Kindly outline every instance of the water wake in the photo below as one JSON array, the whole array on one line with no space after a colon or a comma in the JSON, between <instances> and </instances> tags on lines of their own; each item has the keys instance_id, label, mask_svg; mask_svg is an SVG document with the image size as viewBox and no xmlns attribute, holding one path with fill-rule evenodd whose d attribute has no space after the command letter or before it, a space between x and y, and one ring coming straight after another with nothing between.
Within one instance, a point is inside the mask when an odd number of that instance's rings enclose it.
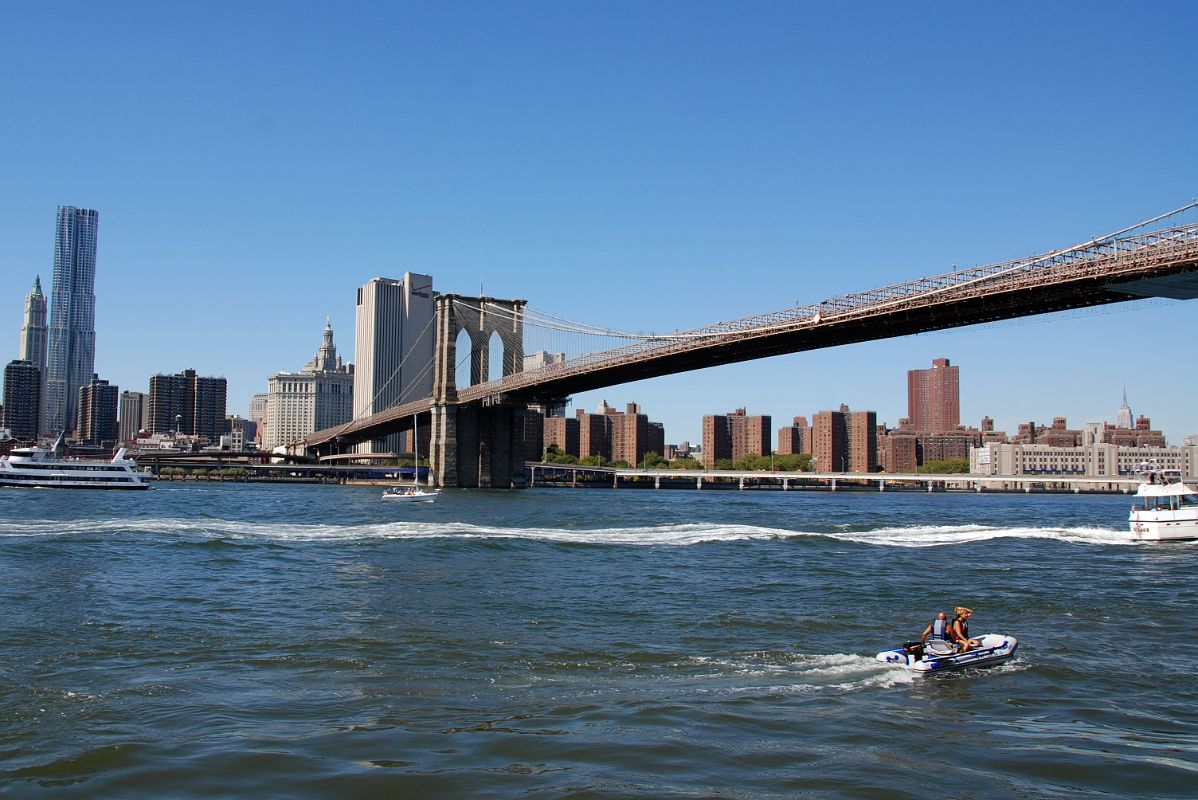
<instances>
[{"instance_id":1,"label":"water wake","mask_svg":"<svg viewBox=\"0 0 1198 800\"><path fill-rule=\"evenodd\" d=\"M147 519L71 520L23 520L19 528L0 531L0 537L41 537L95 535L157 535L229 540L260 540L282 542L337 542L438 539L521 540L583 545L681 546L751 540L780 540L818 537L868 545L914 548L959 544L1005 538L1054 540L1075 543L1110 545L1131 544L1127 531L1094 527L1048 527L964 525L914 525L855 530L842 528L795 530L739 524L683 523L650 526L585 529L538 527L498 527L457 522L401 521L367 524L330 524L259 522L238 520Z\"/></svg>"}]
</instances>

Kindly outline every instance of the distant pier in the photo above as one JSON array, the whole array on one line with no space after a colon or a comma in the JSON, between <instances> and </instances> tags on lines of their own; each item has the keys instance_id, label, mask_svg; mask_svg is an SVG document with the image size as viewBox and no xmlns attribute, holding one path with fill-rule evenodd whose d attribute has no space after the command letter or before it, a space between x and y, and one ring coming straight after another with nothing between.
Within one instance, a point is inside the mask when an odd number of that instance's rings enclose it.
<instances>
[{"instance_id":1,"label":"distant pier","mask_svg":"<svg viewBox=\"0 0 1198 800\"><path fill-rule=\"evenodd\" d=\"M528 486L553 486L578 488L599 487L649 489L812 491L895 491L954 492L1095 493L1132 494L1141 482L1136 476L1116 477L1033 474L998 476L967 474L808 472L713 470L675 470L598 467L530 461L527 465Z\"/></svg>"}]
</instances>

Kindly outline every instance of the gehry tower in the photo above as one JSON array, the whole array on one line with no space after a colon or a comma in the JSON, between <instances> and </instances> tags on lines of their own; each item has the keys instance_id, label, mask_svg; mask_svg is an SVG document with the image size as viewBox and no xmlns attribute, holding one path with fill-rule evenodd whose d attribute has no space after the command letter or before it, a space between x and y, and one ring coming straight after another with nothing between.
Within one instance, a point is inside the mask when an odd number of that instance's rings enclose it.
<instances>
[{"instance_id":1,"label":"gehry tower","mask_svg":"<svg viewBox=\"0 0 1198 800\"><path fill-rule=\"evenodd\" d=\"M98 211L59 205L57 216L53 284L48 340L48 359L42 420L45 432L52 434L75 429L79 390L90 381L94 373L95 347L94 305L95 262L98 228Z\"/></svg>"}]
</instances>

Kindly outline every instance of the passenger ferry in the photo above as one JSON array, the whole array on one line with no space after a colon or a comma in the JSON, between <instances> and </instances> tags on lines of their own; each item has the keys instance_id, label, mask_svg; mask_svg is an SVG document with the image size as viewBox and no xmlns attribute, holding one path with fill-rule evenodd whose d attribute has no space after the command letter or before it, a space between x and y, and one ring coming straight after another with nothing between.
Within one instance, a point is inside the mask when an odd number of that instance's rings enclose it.
<instances>
[{"instance_id":1,"label":"passenger ferry","mask_svg":"<svg viewBox=\"0 0 1198 800\"><path fill-rule=\"evenodd\" d=\"M134 460L125 457L126 449L121 448L111 461L76 458L59 458L56 448L25 447L12 450L10 454L0 458L0 486L9 486L43 488L108 489L148 489L153 476L146 470L139 471Z\"/></svg>"},{"instance_id":2,"label":"passenger ferry","mask_svg":"<svg viewBox=\"0 0 1198 800\"><path fill-rule=\"evenodd\" d=\"M1198 490L1182 482L1180 470L1145 470L1145 476L1136 493L1129 518L1131 533L1134 540L1155 541L1188 540L1198 539Z\"/></svg>"}]
</instances>

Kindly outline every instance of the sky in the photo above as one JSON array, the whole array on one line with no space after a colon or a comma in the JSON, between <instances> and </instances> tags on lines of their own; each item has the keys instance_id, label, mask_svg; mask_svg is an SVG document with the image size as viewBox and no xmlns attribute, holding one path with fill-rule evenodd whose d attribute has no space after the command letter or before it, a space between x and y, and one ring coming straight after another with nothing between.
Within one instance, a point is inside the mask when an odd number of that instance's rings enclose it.
<instances>
[{"instance_id":1,"label":"sky","mask_svg":"<svg viewBox=\"0 0 1198 800\"><path fill-rule=\"evenodd\" d=\"M121 388L147 392L150 375L191 369L228 378L228 412L242 414L273 372L300 369L318 349L327 315L342 357L352 361L355 290L373 276L432 275L437 291L520 299L556 316L622 330L670 332L1066 246L1184 205L1198 195L1198 131L1192 39L1198 4L1186 3L821 4L798 2L344 2L78 2L0 3L0 327L16 358L24 299L37 275L51 288L56 207L64 203L100 211L96 288L96 372ZM1114 421L1125 388L1133 413L1147 415L1172 443L1198 431L1198 375L1184 356L1194 342L1195 301L1146 301L764 359L577 394L570 409L637 402L672 442L700 442L702 416L743 407L780 425L844 403L894 426L906 413L906 374L943 356L960 367L962 422L975 425L986 415L1012 434L1021 421Z\"/></svg>"}]
</instances>

